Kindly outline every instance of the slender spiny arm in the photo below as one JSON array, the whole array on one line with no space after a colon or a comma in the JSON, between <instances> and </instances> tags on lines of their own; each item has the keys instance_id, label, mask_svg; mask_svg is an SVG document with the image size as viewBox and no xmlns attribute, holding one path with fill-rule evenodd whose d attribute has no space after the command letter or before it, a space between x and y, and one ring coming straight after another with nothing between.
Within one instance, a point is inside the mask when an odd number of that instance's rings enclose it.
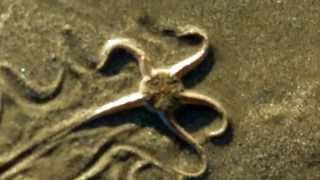
<instances>
[{"instance_id":1,"label":"slender spiny arm","mask_svg":"<svg viewBox=\"0 0 320 180\"><path fill-rule=\"evenodd\" d=\"M218 101L203 95L198 94L193 92L187 91L186 91L182 93L181 94L182 103L187 104L197 105L206 106L212 108L217 111L220 115L221 116L222 124L220 128L216 130L212 131L211 130L208 134L209 138L218 136L225 132L228 126L228 121L226 111L223 107Z\"/></svg>"},{"instance_id":2,"label":"slender spiny arm","mask_svg":"<svg viewBox=\"0 0 320 180\"><path fill-rule=\"evenodd\" d=\"M195 36L201 39L201 43L202 43L200 50L193 55L185 59L174 65L170 68L170 72L171 74L181 78L182 77L201 63L207 55L209 46L208 38L205 32L202 30L195 27L185 27L178 32L177 35L178 38L186 38L190 37Z\"/></svg>"},{"instance_id":3,"label":"slender spiny arm","mask_svg":"<svg viewBox=\"0 0 320 180\"><path fill-rule=\"evenodd\" d=\"M201 168L194 172L189 172L175 168L176 172L187 177L198 177L202 175L207 169L207 158L205 153L203 149L196 139L181 126L177 123L176 118L175 118L173 113L171 112L165 113L167 112L159 112L160 117L165 124L166 124L168 128L176 134L183 140L194 148L194 150L198 153L201 160Z\"/></svg>"},{"instance_id":4,"label":"slender spiny arm","mask_svg":"<svg viewBox=\"0 0 320 180\"><path fill-rule=\"evenodd\" d=\"M122 38L114 38L116 39L111 39L106 42L103 47L100 56L100 61L98 65L97 64L97 69L101 69L109 60L111 55L114 50L119 49L127 51L129 53L134 56L134 57L137 61L140 69L141 74L144 76L149 76L151 71L151 65L149 59L145 54L138 46L136 42L130 39Z\"/></svg>"},{"instance_id":5,"label":"slender spiny arm","mask_svg":"<svg viewBox=\"0 0 320 180\"><path fill-rule=\"evenodd\" d=\"M137 107L143 106L145 99L144 95L142 93L138 92L137 92L124 97L112 102L106 104L98 108L94 111L94 116L92 117L96 118L102 116L108 115L113 113L126 110Z\"/></svg>"}]
</instances>

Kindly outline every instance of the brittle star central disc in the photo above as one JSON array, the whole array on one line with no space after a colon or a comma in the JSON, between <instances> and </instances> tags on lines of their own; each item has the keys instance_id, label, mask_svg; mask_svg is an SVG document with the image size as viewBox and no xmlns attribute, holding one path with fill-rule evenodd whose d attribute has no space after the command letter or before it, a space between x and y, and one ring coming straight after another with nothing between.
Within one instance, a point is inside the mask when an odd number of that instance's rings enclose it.
<instances>
[{"instance_id":1,"label":"brittle star central disc","mask_svg":"<svg viewBox=\"0 0 320 180\"><path fill-rule=\"evenodd\" d=\"M147 99L147 106L148 106L155 110L166 111L170 110L174 110L180 105L179 94L184 90L184 86L180 79L176 77L171 75L167 72L158 72L154 74L149 78L141 82L141 92L146 95Z\"/></svg>"}]
</instances>

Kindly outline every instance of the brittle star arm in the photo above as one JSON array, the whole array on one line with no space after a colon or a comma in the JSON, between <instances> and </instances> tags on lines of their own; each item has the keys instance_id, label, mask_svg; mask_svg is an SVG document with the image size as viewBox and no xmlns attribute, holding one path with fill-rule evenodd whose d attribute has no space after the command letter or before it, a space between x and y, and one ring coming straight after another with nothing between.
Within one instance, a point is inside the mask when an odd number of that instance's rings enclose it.
<instances>
[{"instance_id":1,"label":"brittle star arm","mask_svg":"<svg viewBox=\"0 0 320 180\"><path fill-rule=\"evenodd\" d=\"M138 92L137 92L121 98L117 100L106 104L100 107L95 110L93 118L95 118L122 111L137 107L142 106L144 105L145 97L142 93Z\"/></svg>"},{"instance_id":2,"label":"brittle star arm","mask_svg":"<svg viewBox=\"0 0 320 180\"><path fill-rule=\"evenodd\" d=\"M192 36L196 36L201 39L202 43L200 50L190 57L187 58L172 66L169 70L171 74L176 76L180 78L182 77L201 63L207 55L209 46L208 38L205 32L202 30L195 27L187 27L186 26L187 30L181 30L181 32L177 34L178 39L179 38L187 38Z\"/></svg>"},{"instance_id":3,"label":"brittle star arm","mask_svg":"<svg viewBox=\"0 0 320 180\"><path fill-rule=\"evenodd\" d=\"M107 41L104 45L101 52L100 57L100 63L98 63L97 68L97 69L101 69L109 60L112 53L113 52L118 49L124 50L134 56L134 57L138 62L141 74L144 76L149 76L151 72L152 69L151 64L149 58L145 55L144 51L139 48L136 42L130 39L122 38L115 38Z\"/></svg>"},{"instance_id":4,"label":"brittle star arm","mask_svg":"<svg viewBox=\"0 0 320 180\"><path fill-rule=\"evenodd\" d=\"M195 151L199 154L201 162L201 166L197 171L193 172L189 172L185 171L175 168L173 169L179 174L188 177L198 177L202 175L207 169L207 158L205 153L203 149L196 139L182 127L179 125L175 117L174 116L173 112L159 112L160 117L165 124L166 124L168 128L176 134L182 139L194 148Z\"/></svg>"},{"instance_id":5,"label":"brittle star arm","mask_svg":"<svg viewBox=\"0 0 320 180\"><path fill-rule=\"evenodd\" d=\"M203 95L189 91L186 91L181 93L181 97L182 103L187 104L197 105L206 106L211 108L215 110L220 114L222 123L220 128L216 130L212 131L209 132L208 135L209 138L215 137L220 135L225 132L228 127L228 123L226 111L223 107L218 101Z\"/></svg>"}]
</instances>

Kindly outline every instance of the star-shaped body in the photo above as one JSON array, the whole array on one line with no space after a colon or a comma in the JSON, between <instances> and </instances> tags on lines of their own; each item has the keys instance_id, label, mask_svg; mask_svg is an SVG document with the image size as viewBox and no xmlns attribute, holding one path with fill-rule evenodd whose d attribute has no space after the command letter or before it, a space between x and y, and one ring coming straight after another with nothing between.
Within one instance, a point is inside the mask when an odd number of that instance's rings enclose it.
<instances>
[{"instance_id":1,"label":"star-shaped body","mask_svg":"<svg viewBox=\"0 0 320 180\"><path fill-rule=\"evenodd\" d=\"M117 49L125 50L133 55L138 62L142 76L139 91L107 104L97 109L95 113L97 117L106 115L111 113L141 106L144 106L153 112L157 113L162 120L175 134L195 148L195 149L200 155L203 162L202 168L196 172L192 172L188 173L178 169L175 169L176 172L182 175L190 177L196 177L204 173L207 168L207 158L199 141L198 141L180 125L177 122L173 114L174 110L181 105L188 104L206 106L212 108L221 115L222 126L217 130L212 131L207 134L207 139L218 136L226 131L228 123L225 109L222 106L218 101L206 96L185 89L181 79L184 76L190 71L198 66L205 58L208 52L209 46L207 34L195 27L185 27L175 34L179 38L186 38L190 36L196 36L201 39L202 43L200 50L192 56L182 60L168 69L157 69L152 67L149 59L132 39L117 38L107 41L102 50L101 55L101 60L97 67L99 69L103 67L110 58L111 53Z\"/></svg>"},{"instance_id":2,"label":"star-shaped body","mask_svg":"<svg viewBox=\"0 0 320 180\"><path fill-rule=\"evenodd\" d=\"M124 50L133 55L138 62L142 78L140 84L139 91L103 105L74 113L73 117L62 121L54 126L46 128L42 131L38 133L37 137L17 148L7 155L0 158L0 168L5 167L4 173L0 175L0 179L9 179L28 168L32 163L36 159L51 149L58 145L59 141L50 143L43 148L36 149L36 147L43 143L50 142L49 139L62 139L74 129L99 117L134 108L144 106L153 112L157 113L168 128L183 140L192 146L200 156L202 163L201 168L194 172L190 172L165 164L149 155L134 147L123 145L118 145L111 149L89 169L74 179L79 180L84 180L92 178L104 170L106 165L110 162L109 157L122 151L131 152L141 156L143 160L137 162L128 170L128 177L133 178L135 172L148 164L152 164L170 173L176 173L181 177L200 177L207 169L207 158L201 143L206 140L220 135L226 131L228 123L225 109L222 106L217 100L185 89L181 79L184 76L190 71L198 66L205 58L208 52L209 47L208 38L205 32L195 27L189 27L181 28L175 35L179 38L187 38L191 36L195 36L201 39L201 46L200 50L190 57L182 60L168 69L159 69L152 67L150 60L146 55L133 40L124 38L114 38L106 42L101 51L99 63L97 65L96 70L103 68L107 62L111 60L111 55L115 50L120 49ZM174 116L174 110L183 104L188 104L206 106L213 109L219 113L221 117L222 124L220 128L216 130L209 131L205 139L200 140L195 138L181 126L177 122ZM132 127L125 127L114 133L115 135L131 128ZM24 156L25 152L34 151L28 156ZM1 116L2 105L0 99L0 114ZM52 90L57 88L48 88ZM64 82L60 80L56 82Z\"/></svg>"}]
</instances>

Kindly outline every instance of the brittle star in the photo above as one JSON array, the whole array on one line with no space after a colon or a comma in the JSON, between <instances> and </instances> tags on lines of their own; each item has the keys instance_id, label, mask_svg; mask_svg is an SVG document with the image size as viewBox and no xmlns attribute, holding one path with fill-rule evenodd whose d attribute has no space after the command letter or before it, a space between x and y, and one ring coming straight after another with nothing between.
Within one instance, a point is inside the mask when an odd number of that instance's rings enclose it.
<instances>
[{"instance_id":1,"label":"brittle star","mask_svg":"<svg viewBox=\"0 0 320 180\"><path fill-rule=\"evenodd\" d=\"M218 101L206 96L184 89L181 78L201 63L207 55L209 47L208 38L205 32L192 26L182 30L176 34L178 38L183 38L191 36L198 36L202 41L202 46L198 52L167 69L159 69L153 68L148 57L145 54L132 39L120 38L115 38L106 42L100 55L100 63L96 66L99 71L110 59L111 55L114 50L121 49L125 50L133 55L138 62L139 68L143 77L140 86L139 91L109 103L83 111L75 114L75 117L61 122L52 127L46 128L34 139L20 148L8 157L5 164L15 161L22 154L42 143L50 138L58 137L62 137L81 125L99 117L141 106L144 106L153 112L157 113L167 126L176 134L192 146L200 154L202 162L202 166L197 172L186 172L173 166L173 171L182 176L189 177L197 177L203 174L207 168L207 158L200 142L198 141L182 127L178 124L173 114L174 110L182 104L192 104L196 105L207 106L214 109L220 113L222 124L219 129L212 131L207 134L207 139L218 136L226 131L228 124L226 111ZM122 150L136 153L141 156L146 158L148 161L143 161L134 166L131 174L145 164L152 163L163 169L172 168L155 159L150 155L146 155L136 148L124 145L119 145L110 151L111 154ZM35 159L47 150L39 150L16 165L8 170L2 177L4 180L10 177L24 169ZM87 179L101 170L104 163L100 166L94 167L76 179Z\"/></svg>"},{"instance_id":2,"label":"brittle star","mask_svg":"<svg viewBox=\"0 0 320 180\"><path fill-rule=\"evenodd\" d=\"M126 51L134 56L138 63L140 71L142 75L142 81L140 82L139 91L102 106L95 111L96 116L102 116L111 112L143 106L152 111L158 114L160 118L175 134L195 148L195 149L201 156L203 164L202 168L198 171L193 173L187 173L177 169L175 171L183 175L190 177L196 177L204 173L207 168L207 158L200 143L189 133L181 126L177 122L173 113L176 108L183 104L187 104L207 106L216 110L221 115L222 125L219 129L212 131L207 134L207 138L217 137L226 131L228 123L225 109L222 106L218 101L206 96L185 89L181 79L185 75L200 64L206 58L209 48L208 38L205 32L195 27L188 27L175 34L179 38L186 38L192 36L196 36L202 40L202 44L200 50L193 55L181 61L167 69L157 69L152 66L149 59L133 40L122 38L115 38L107 41L102 50L100 63L97 65L97 69L101 69L111 57L112 52L117 49L121 49Z\"/></svg>"}]
</instances>

